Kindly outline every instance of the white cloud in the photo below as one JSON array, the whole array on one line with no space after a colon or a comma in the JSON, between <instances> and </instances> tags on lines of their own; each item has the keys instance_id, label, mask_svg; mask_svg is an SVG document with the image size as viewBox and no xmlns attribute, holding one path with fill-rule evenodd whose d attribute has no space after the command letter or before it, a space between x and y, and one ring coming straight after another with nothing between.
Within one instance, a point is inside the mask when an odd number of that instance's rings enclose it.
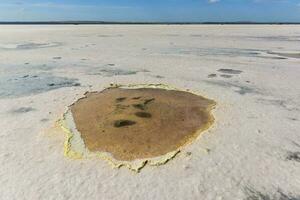
<instances>
[{"instance_id":1,"label":"white cloud","mask_svg":"<svg viewBox=\"0 0 300 200\"><path fill-rule=\"evenodd\" d=\"M221 0L208 0L209 3L216 3L220 1Z\"/></svg>"}]
</instances>

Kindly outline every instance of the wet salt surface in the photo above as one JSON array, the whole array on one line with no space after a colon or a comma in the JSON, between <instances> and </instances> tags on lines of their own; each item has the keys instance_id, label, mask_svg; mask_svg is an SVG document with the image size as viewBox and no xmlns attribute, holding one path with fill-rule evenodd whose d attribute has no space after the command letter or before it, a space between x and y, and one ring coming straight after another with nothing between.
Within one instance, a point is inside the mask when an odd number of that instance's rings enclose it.
<instances>
[{"instance_id":1,"label":"wet salt surface","mask_svg":"<svg viewBox=\"0 0 300 200\"><path fill-rule=\"evenodd\" d=\"M244 71L232 69L227 69L221 68L223 69L219 69L218 72L220 72L228 74L240 74Z\"/></svg>"},{"instance_id":2,"label":"wet salt surface","mask_svg":"<svg viewBox=\"0 0 300 200\"><path fill-rule=\"evenodd\" d=\"M19 114L31 112L36 110L35 109L31 107L19 107L21 108L12 109L10 112L14 114Z\"/></svg>"},{"instance_id":3,"label":"wet salt surface","mask_svg":"<svg viewBox=\"0 0 300 200\"><path fill-rule=\"evenodd\" d=\"M297 36L260 36L244 37L244 38L252 40L260 40L264 41L279 42L277 41L282 42L299 42L300 40L300 35L295 35Z\"/></svg>"},{"instance_id":4,"label":"wet salt surface","mask_svg":"<svg viewBox=\"0 0 300 200\"><path fill-rule=\"evenodd\" d=\"M45 92L63 87L67 87L80 86L80 84L77 79L71 78L62 77L53 75L49 73L39 73L41 74L30 75L26 75L20 76L16 75L4 76L0 76L0 98L9 98L25 96Z\"/></svg>"},{"instance_id":5,"label":"wet salt surface","mask_svg":"<svg viewBox=\"0 0 300 200\"><path fill-rule=\"evenodd\" d=\"M161 50L162 55L163 54L172 55L176 54L181 55L191 55L204 57L211 56L216 56L220 57L224 56L231 57L243 57L269 59L283 60L289 58L300 58L300 54L299 52L295 53L275 52L270 51L266 49L252 49L230 48L203 48L174 46L174 47Z\"/></svg>"},{"instance_id":6,"label":"wet salt surface","mask_svg":"<svg viewBox=\"0 0 300 200\"><path fill-rule=\"evenodd\" d=\"M289 52L274 52L271 51L267 53L269 54L276 55L289 58L298 58L299 60L300 56L300 51L296 53L294 51L293 53Z\"/></svg>"},{"instance_id":7,"label":"wet salt surface","mask_svg":"<svg viewBox=\"0 0 300 200\"><path fill-rule=\"evenodd\" d=\"M122 69L118 69L114 68L116 69L104 69L96 70L99 72L94 72L94 75L102 75L108 77L116 76L121 75L133 75L137 73L139 71L127 70Z\"/></svg>"},{"instance_id":8,"label":"wet salt surface","mask_svg":"<svg viewBox=\"0 0 300 200\"><path fill-rule=\"evenodd\" d=\"M239 57L255 57L261 54L261 52L264 52L264 50L254 49L248 49L228 48L206 48L180 47L175 47L173 48L168 49L162 53L169 54L180 54L187 55L206 56L220 56Z\"/></svg>"},{"instance_id":9,"label":"wet salt surface","mask_svg":"<svg viewBox=\"0 0 300 200\"><path fill-rule=\"evenodd\" d=\"M62 43L58 42L46 43L42 43L28 42L30 43L14 44L0 44L0 49L5 50L26 50L37 49L44 48L57 47L62 45Z\"/></svg>"},{"instance_id":10,"label":"wet salt surface","mask_svg":"<svg viewBox=\"0 0 300 200\"><path fill-rule=\"evenodd\" d=\"M145 70L136 70L128 68L120 68L115 66L115 64L108 64L104 66L94 67L90 68L90 67L87 68L86 73L88 75L99 75L104 77L108 77L121 76L134 75L140 73L146 73L151 71Z\"/></svg>"},{"instance_id":11,"label":"wet salt surface","mask_svg":"<svg viewBox=\"0 0 300 200\"><path fill-rule=\"evenodd\" d=\"M241 95L251 94L257 94L261 93L258 89L252 86L249 86L245 84L231 82L227 82L222 80L206 80L205 82L208 84L214 85L219 87L231 89L233 91ZM231 78L227 76L226 76L225 78Z\"/></svg>"}]
</instances>

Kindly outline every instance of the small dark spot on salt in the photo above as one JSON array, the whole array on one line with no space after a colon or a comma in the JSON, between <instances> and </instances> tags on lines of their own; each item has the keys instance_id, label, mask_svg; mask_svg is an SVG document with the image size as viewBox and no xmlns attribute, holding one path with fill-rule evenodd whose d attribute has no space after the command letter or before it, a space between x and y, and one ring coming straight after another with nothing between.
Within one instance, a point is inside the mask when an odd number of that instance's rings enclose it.
<instances>
[{"instance_id":1,"label":"small dark spot on salt","mask_svg":"<svg viewBox=\"0 0 300 200\"><path fill-rule=\"evenodd\" d=\"M73 86L81 86L81 84L79 83L74 83Z\"/></svg>"},{"instance_id":2,"label":"small dark spot on salt","mask_svg":"<svg viewBox=\"0 0 300 200\"><path fill-rule=\"evenodd\" d=\"M188 156L191 156L193 154L190 152L186 152L187 157Z\"/></svg>"},{"instance_id":3,"label":"small dark spot on salt","mask_svg":"<svg viewBox=\"0 0 300 200\"><path fill-rule=\"evenodd\" d=\"M232 74L239 74L243 72L244 71L239 70L229 69L220 68L222 69L216 70L223 73Z\"/></svg>"},{"instance_id":4,"label":"small dark spot on salt","mask_svg":"<svg viewBox=\"0 0 300 200\"><path fill-rule=\"evenodd\" d=\"M300 162L300 152L288 152L288 154L286 158L287 160L291 161L295 161Z\"/></svg>"},{"instance_id":5,"label":"small dark spot on salt","mask_svg":"<svg viewBox=\"0 0 300 200\"><path fill-rule=\"evenodd\" d=\"M29 75L25 75L21 78L25 78L29 77Z\"/></svg>"},{"instance_id":6,"label":"small dark spot on salt","mask_svg":"<svg viewBox=\"0 0 300 200\"><path fill-rule=\"evenodd\" d=\"M269 57L272 59L283 60L287 59L288 58L282 57Z\"/></svg>"},{"instance_id":7,"label":"small dark spot on salt","mask_svg":"<svg viewBox=\"0 0 300 200\"><path fill-rule=\"evenodd\" d=\"M292 144L298 147L300 147L300 144L296 143L298 142L292 141L290 142L294 143Z\"/></svg>"},{"instance_id":8,"label":"small dark spot on salt","mask_svg":"<svg viewBox=\"0 0 300 200\"><path fill-rule=\"evenodd\" d=\"M44 118L39 121L44 122L46 122L50 120L48 118Z\"/></svg>"},{"instance_id":9,"label":"small dark spot on salt","mask_svg":"<svg viewBox=\"0 0 300 200\"><path fill-rule=\"evenodd\" d=\"M289 117L288 119L292 121L298 121L298 119L297 118Z\"/></svg>"},{"instance_id":10,"label":"small dark spot on salt","mask_svg":"<svg viewBox=\"0 0 300 200\"><path fill-rule=\"evenodd\" d=\"M189 170L190 168L190 166L188 165L184 165L184 170Z\"/></svg>"},{"instance_id":11,"label":"small dark spot on salt","mask_svg":"<svg viewBox=\"0 0 300 200\"><path fill-rule=\"evenodd\" d=\"M161 79L165 77L160 75L156 75L153 77Z\"/></svg>"},{"instance_id":12,"label":"small dark spot on salt","mask_svg":"<svg viewBox=\"0 0 300 200\"><path fill-rule=\"evenodd\" d=\"M217 76L217 74L210 74L209 73L208 78L213 78Z\"/></svg>"},{"instance_id":13,"label":"small dark spot on salt","mask_svg":"<svg viewBox=\"0 0 300 200\"><path fill-rule=\"evenodd\" d=\"M249 187L245 187L244 190L246 194L246 200L270 200L272 199L271 195L261 192Z\"/></svg>"},{"instance_id":14,"label":"small dark spot on salt","mask_svg":"<svg viewBox=\"0 0 300 200\"><path fill-rule=\"evenodd\" d=\"M261 133L261 130L259 129L257 129L257 133Z\"/></svg>"},{"instance_id":15,"label":"small dark spot on salt","mask_svg":"<svg viewBox=\"0 0 300 200\"><path fill-rule=\"evenodd\" d=\"M132 99L137 100L141 98L141 96L137 97L133 97Z\"/></svg>"},{"instance_id":16,"label":"small dark spot on salt","mask_svg":"<svg viewBox=\"0 0 300 200\"><path fill-rule=\"evenodd\" d=\"M224 78L231 78L232 76L233 75L224 74L219 75Z\"/></svg>"},{"instance_id":17,"label":"small dark spot on salt","mask_svg":"<svg viewBox=\"0 0 300 200\"><path fill-rule=\"evenodd\" d=\"M264 191L259 191L252 188L248 186L244 188L244 191L246 196L245 200L299 200L300 198L300 196L298 195L294 195L289 193L285 193L279 188L278 187L277 193L273 194L269 194Z\"/></svg>"},{"instance_id":18,"label":"small dark spot on salt","mask_svg":"<svg viewBox=\"0 0 300 200\"><path fill-rule=\"evenodd\" d=\"M36 110L34 108L30 107L19 107L21 108L14 109L10 112L12 113L26 113Z\"/></svg>"},{"instance_id":19,"label":"small dark spot on salt","mask_svg":"<svg viewBox=\"0 0 300 200\"><path fill-rule=\"evenodd\" d=\"M52 58L58 60L62 58L63 57L54 57Z\"/></svg>"}]
</instances>

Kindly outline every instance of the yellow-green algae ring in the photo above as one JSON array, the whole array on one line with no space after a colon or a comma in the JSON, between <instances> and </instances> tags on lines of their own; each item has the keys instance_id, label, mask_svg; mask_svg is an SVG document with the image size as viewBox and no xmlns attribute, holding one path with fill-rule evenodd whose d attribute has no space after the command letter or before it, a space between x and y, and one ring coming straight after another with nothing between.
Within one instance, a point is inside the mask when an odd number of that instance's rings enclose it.
<instances>
[{"instance_id":1,"label":"yellow-green algae ring","mask_svg":"<svg viewBox=\"0 0 300 200\"><path fill-rule=\"evenodd\" d=\"M115 159L110 153L106 152L91 152L86 146L82 138L80 133L77 129L70 108L75 102L69 106L66 111L58 122L60 126L66 134L66 139L64 145L64 152L65 156L75 159L97 157L107 161L115 168L119 168L124 166L138 173L146 164L156 166L164 164L175 157L181 150L184 146L192 142L198 137L200 133L208 129L214 122L214 118L210 112L214 108L216 103L212 100L205 98L212 103L205 109L209 114L210 121L195 132L197 133L193 133L193 137L190 137L185 143L175 150L167 153L161 156L154 157L150 158L138 159L131 161L124 161ZM192 93L200 97L204 97L203 96L191 91L182 90L163 84L132 84L130 85L112 85L106 89L112 88L133 89L151 88L156 89L172 90ZM85 96L79 99L86 98Z\"/></svg>"}]
</instances>

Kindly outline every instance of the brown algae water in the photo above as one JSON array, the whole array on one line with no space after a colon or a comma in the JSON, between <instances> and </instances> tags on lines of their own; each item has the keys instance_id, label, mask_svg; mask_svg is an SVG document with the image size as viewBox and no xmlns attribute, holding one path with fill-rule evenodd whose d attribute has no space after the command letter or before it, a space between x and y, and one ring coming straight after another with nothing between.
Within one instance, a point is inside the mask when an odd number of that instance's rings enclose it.
<instances>
[{"instance_id":1,"label":"brown algae water","mask_svg":"<svg viewBox=\"0 0 300 200\"><path fill-rule=\"evenodd\" d=\"M90 152L109 152L116 160L130 161L161 156L176 150L196 138L202 131L207 129L213 123L214 119L210 112L216 102L195 94L183 91L154 88L139 88L135 89L117 88L109 88L99 92L93 92L87 93L85 98L80 99L72 105L70 107L76 127L79 132L86 147Z\"/></svg>"}]
</instances>

